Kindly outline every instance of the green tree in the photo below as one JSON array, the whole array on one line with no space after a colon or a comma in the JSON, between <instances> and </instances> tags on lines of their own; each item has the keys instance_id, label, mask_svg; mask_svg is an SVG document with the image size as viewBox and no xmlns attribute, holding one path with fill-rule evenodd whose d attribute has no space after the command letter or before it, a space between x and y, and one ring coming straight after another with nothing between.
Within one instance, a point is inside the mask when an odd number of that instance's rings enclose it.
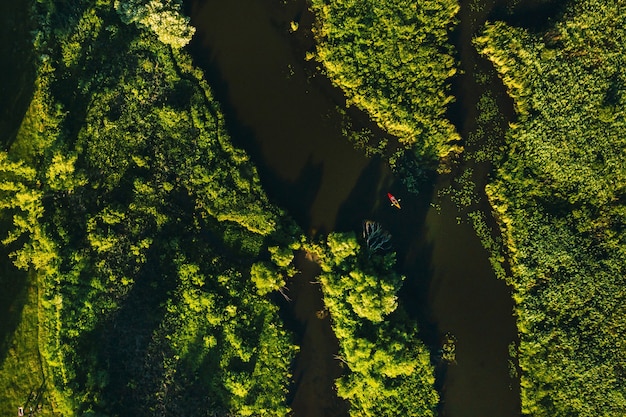
<instances>
[{"instance_id":1,"label":"green tree","mask_svg":"<svg viewBox=\"0 0 626 417\"><path fill-rule=\"evenodd\" d=\"M410 149L411 160L416 156L426 163L432 163L450 152L459 137L453 125L445 118L446 108L452 99L448 92L448 81L456 72L451 46L448 41L449 32L454 24L459 5L455 0L409 2L402 0L336 0L330 1L312 0L311 7L316 16L314 32L317 41L315 57L322 63L330 79L345 92L348 102L366 111L384 130L397 137L405 149ZM399 162L401 152L390 159L394 163Z\"/></svg>"},{"instance_id":2,"label":"green tree","mask_svg":"<svg viewBox=\"0 0 626 417\"><path fill-rule=\"evenodd\" d=\"M278 290L286 284L281 273L271 264L267 262L257 262L252 265L250 272L251 278L256 286L259 295L264 295L270 292Z\"/></svg>"},{"instance_id":3,"label":"green tree","mask_svg":"<svg viewBox=\"0 0 626 417\"><path fill-rule=\"evenodd\" d=\"M181 3L176 0L115 0L115 7L123 21L128 24L135 23L141 27L145 27L153 31L158 37L160 41L175 48L181 48L188 44L196 30L189 23L189 18L181 15Z\"/></svg>"},{"instance_id":4,"label":"green tree","mask_svg":"<svg viewBox=\"0 0 626 417\"><path fill-rule=\"evenodd\" d=\"M419 339L415 323L410 321L398 306L396 294L404 278L394 271L395 253L371 253L366 246L362 247L353 233L330 233L324 243L305 245L305 249L314 253L319 259L322 271L319 278L324 296L324 303L330 314L332 325L340 345L339 357L347 366L348 372L336 381L337 392L339 396L348 400L350 404L350 414L356 416L434 416L438 398L434 385L434 376L428 351Z\"/></svg>"}]
</instances>

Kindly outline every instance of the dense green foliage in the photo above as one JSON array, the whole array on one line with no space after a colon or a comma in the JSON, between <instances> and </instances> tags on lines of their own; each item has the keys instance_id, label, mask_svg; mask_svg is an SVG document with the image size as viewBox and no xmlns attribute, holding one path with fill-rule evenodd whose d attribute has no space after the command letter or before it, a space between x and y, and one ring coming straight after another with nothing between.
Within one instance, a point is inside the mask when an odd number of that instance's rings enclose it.
<instances>
[{"instance_id":1,"label":"dense green foliage","mask_svg":"<svg viewBox=\"0 0 626 417\"><path fill-rule=\"evenodd\" d=\"M184 46L189 43L195 31L193 27L189 25L189 19L180 13L181 4L175 0L115 0L115 7L124 23L135 23L142 27L146 27L153 31L158 37L160 41L175 48L179 48Z\"/></svg>"},{"instance_id":2,"label":"dense green foliage","mask_svg":"<svg viewBox=\"0 0 626 417\"><path fill-rule=\"evenodd\" d=\"M363 248L352 233L331 233L323 244L309 245L307 249L316 255L322 268L319 280L322 286L325 305L330 314L333 328L340 344L340 358L348 367L348 372L336 381L338 395L350 401L350 415L364 417L401 416L434 416L439 394L434 389L434 376L429 353L418 337L415 323L408 319L398 307L396 294L404 278L394 271L395 253L375 253Z\"/></svg>"},{"instance_id":3,"label":"dense green foliage","mask_svg":"<svg viewBox=\"0 0 626 417\"><path fill-rule=\"evenodd\" d=\"M446 106L452 99L448 92L447 83L456 70L448 39L449 31L455 21L455 16L459 8L457 2L452 0L433 0L414 2L403 0L335 0L331 1L313 0L310 5L317 16L315 31L317 43L317 59L322 62L330 79L345 92L349 103L365 110L386 131L398 137L404 147L411 150L410 155L431 163L449 152L454 141L459 139L454 127L445 117ZM396 163L397 156L392 158L392 163Z\"/></svg>"},{"instance_id":4,"label":"dense green foliage","mask_svg":"<svg viewBox=\"0 0 626 417\"><path fill-rule=\"evenodd\" d=\"M48 401L52 406L43 412L64 415L285 415L289 365L296 351L278 318L277 308L262 295L279 288L291 267L290 236L296 231L283 214L269 203L260 186L258 175L245 154L231 145L220 111L201 75L184 53L163 43L150 31L123 23L110 2L39 2L36 12L41 24L35 43L42 52L35 94L15 142L7 152L0 152L0 211L6 223L12 224L3 240L16 266L31 271L36 291L23 314L34 314ZM0 377L7 382L22 375L7 374L3 366ZM259 273L259 264L272 273Z\"/></svg>"},{"instance_id":5,"label":"dense green foliage","mask_svg":"<svg viewBox=\"0 0 626 417\"><path fill-rule=\"evenodd\" d=\"M573 0L558 23L544 33L534 33L502 23L489 24L483 36L476 40L477 46L495 65L514 100L519 119L511 128L508 136L510 157L498 171L497 180L487 188L508 242L520 335L519 360L522 371L522 413L538 416L622 416L626 407L626 347L626 162L626 46L626 9L620 1Z\"/></svg>"}]
</instances>

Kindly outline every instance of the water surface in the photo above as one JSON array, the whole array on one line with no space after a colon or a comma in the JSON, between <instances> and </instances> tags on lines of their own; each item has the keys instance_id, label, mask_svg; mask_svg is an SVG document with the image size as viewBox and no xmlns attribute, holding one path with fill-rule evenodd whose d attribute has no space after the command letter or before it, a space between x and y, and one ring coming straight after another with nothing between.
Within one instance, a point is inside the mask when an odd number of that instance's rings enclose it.
<instances>
[{"instance_id":1,"label":"water surface","mask_svg":"<svg viewBox=\"0 0 626 417\"><path fill-rule=\"evenodd\" d=\"M486 253L470 225L458 219L460 213L448 199L437 197L437 190L447 185L454 174L436 177L425 183L419 195L410 195L382 160L367 158L349 144L342 132L339 108L346 106L341 93L332 89L320 73L311 72L312 64L304 61L304 52L310 45L310 17L304 1L244 0L233 1L197 0L189 3L193 23L198 30L191 47L196 62L202 67L225 111L227 124L235 142L249 151L258 166L263 185L274 202L287 209L310 235L337 230L359 232L363 219L377 220L392 233L399 269L408 276L401 295L405 307L420 321L423 338L433 351L433 361L438 364L438 386L442 393L441 415L456 417L513 417L519 415L519 395L515 380L510 377L508 346L517 338L509 289L493 275ZM320 287L313 283L318 267L301 256L297 263L302 272L291 281L288 294L292 300L283 310L286 322L295 332L302 347L294 368L294 384L289 400L296 416L347 416L345 403L336 398L332 381L342 373L340 362L333 357L339 349L328 318L318 315L323 306ZM453 333L457 339L457 363L446 368L436 361L441 335ZM472 102L458 106L456 124L471 124L464 119L476 116L462 109L473 107ZM392 208L385 197L388 190L402 198L402 211ZM365 123L358 112L351 112L354 124ZM290 33L290 21L299 21L298 32ZM476 170L485 182L488 166Z\"/></svg>"},{"instance_id":2,"label":"water surface","mask_svg":"<svg viewBox=\"0 0 626 417\"><path fill-rule=\"evenodd\" d=\"M4 149L13 141L31 99L34 85L35 73L34 56L31 37L31 31L33 27L29 11L32 1L24 0L0 2L0 98L0 141Z\"/></svg>"}]
</instances>

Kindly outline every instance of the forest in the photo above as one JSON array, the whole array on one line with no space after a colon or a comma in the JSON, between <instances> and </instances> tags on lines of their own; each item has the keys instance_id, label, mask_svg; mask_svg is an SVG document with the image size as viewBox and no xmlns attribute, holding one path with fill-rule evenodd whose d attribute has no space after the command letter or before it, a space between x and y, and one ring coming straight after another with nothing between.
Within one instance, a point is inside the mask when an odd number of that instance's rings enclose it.
<instances>
[{"instance_id":1,"label":"forest","mask_svg":"<svg viewBox=\"0 0 626 417\"><path fill-rule=\"evenodd\" d=\"M439 397L434 387L434 370L428 349L420 339L417 325L398 304L397 294L405 277L394 271L396 253L388 250L387 244L393 237L378 224L367 220L364 225L365 241L360 244L354 233L331 233L322 244L307 245L306 249L313 254L321 266L322 272L318 277L324 296L324 303L332 319L333 329L339 341L341 359L351 371L336 381L338 395L350 402L350 415L367 417L384 416L435 416Z\"/></svg>"},{"instance_id":2,"label":"forest","mask_svg":"<svg viewBox=\"0 0 626 417\"><path fill-rule=\"evenodd\" d=\"M393 236L377 221L364 220L363 229L310 235L265 191L260 173L247 150L236 146L214 88L186 49L195 32L181 0L24 0L19 13L25 58L19 69L28 97L13 101L14 111L1 112L0 187L0 283L6 290L0 297L0 414L13 416L20 405L42 416L194 415L203 416L289 416L294 386L293 371L301 343L281 309L287 284L298 275L294 255L305 254L321 267L316 280L339 347L336 358L344 371L332 388L354 416L439 416L443 395L438 373L442 352L455 347L425 344L422 324L408 311L400 294L407 277L401 273ZM467 142L449 115L455 99L452 81L459 76L458 55L451 37L466 3L449 0L309 1L315 47L303 59L318 61L320 73L345 95L346 105L359 108L389 137L371 138L370 149L378 149L409 191L416 192L425 181L464 159L481 159L492 165L484 192L491 209L469 215L490 254L497 276L510 285L519 340L511 352L520 370L521 416L622 416L626 406L626 210L626 7L620 0L570 0L556 7L551 0L517 0L514 4L536 3L555 11L548 20L534 23L492 18L473 39L474 50L490 61L514 104L514 114L498 145L479 155L464 155ZM469 192L453 194L459 207L476 197L470 169L454 180ZM479 117L501 117L486 94Z\"/></svg>"},{"instance_id":3,"label":"forest","mask_svg":"<svg viewBox=\"0 0 626 417\"><path fill-rule=\"evenodd\" d=\"M448 36L455 23L459 6L456 1L427 0L416 3L403 0L332 1L312 0L311 9L317 16L314 31L316 42L315 58L322 63L327 75L346 95L348 104L365 110L382 129L396 138L385 152L390 163L411 189L416 190L415 182L420 179L422 171L435 168L444 157L460 150L460 138L454 126L446 116L447 105L454 100L450 93L450 79L456 72L457 68ZM372 147L380 147L380 143L370 143Z\"/></svg>"},{"instance_id":4,"label":"forest","mask_svg":"<svg viewBox=\"0 0 626 417\"><path fill-rule=\"evenodd\" d=\"M626 190L625 137L626 71L624 66L626 10L620 2L582 0L570 2L553 26L535 31L498 22L490 23L475 41L479 51L491 60L514 100L517 119L507 132L507 155L487 191L505 238L512 270L511 281L520 337L519 359L521 370L522 414L537 416L619 416L626 407L625 373L626 351L623 341L626 329L625 291L626 263Z\"/></svg>"},{"instance_id":5,"label":"forest","mask_svg":"<svg viewBox=\"0 0 626 417\"><path fill-rule=\"evenodd\" d=\"M261 188L257 172L245 154L231 145L218 104L201 74L181 48L193 31L172 2L150 11L141 3L78 2L48 2L33 4L38 31L34 40L34 53L39 55L34 95L15 138L0 155L3 243L15 268L11 274L27 286L29 319L19 323L17 332L35 340L3 343L0 402L4 416L15 412L13 405L28 402L44 415L114 415L131 414L170 415L285 415L288 409L285 399L291 363L297 348L278 318L277 306L263 295L281 286L283 274L287 274L298 229L282 211L270 203ZM21 366L24 355L32 357L27 368ZM161 25L175 15L177 25Z\"/></svg>"}]
</instances>

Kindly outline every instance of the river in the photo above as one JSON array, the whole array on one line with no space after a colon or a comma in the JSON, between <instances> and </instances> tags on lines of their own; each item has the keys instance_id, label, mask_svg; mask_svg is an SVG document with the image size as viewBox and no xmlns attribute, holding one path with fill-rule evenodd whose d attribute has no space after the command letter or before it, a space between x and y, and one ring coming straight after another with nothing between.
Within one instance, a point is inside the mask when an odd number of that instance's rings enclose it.
<instances>
[{"instance_id":1,"label":"river","mask_svg":"<svg viewBox=\"0 0 626 417\"><path fill-rule=\"evenodd\" d=\"M455 174L471 166L481 187L486 182L490 167L486 164L465 163L448 175L441 175L424 184L418 196L410 195L381 160L367 158L348 143L343 134L340 110L345 108L343 97L304 57L304 52L313 45L310 31L312 16L307 11L305 1L251 0L224 1L210 0L189 0L187 7L197 32L191 46L192 55L206 75L224 109L227 125L235 142L250 153L258 167L262 182L272 200L287 210L311 236L332 231L359 231L364 218L376 220L391 232L398 255L400 270L408 277L400 296L404 305L419 320L424 340L436 355L442 336L449 333L456 337L456 365L439 365L437 385L442 395L440 415L449 417L484 416L513 417L519 415L519 381L510 375L509 345L517 340L510 293L505 283L494 276L485 251L469 223L464 220L448 197L440 197L438 191L450 184ZM296 417L346 416L347 405L334 394L333 381L343 372L334 356L338 348L328 317L318 316L323 306L319 286L313 283L317 266L303 256L297 260L301 271L288 286L291 302L283 306L285 321L296 334L301 347L294 371L294 383L289 400ZM454 89L459 101L450 112L463 136L473 128L476 89L493 88L477 84L470 74L456 79ZM454 36L465 73L471 74L476 63L483 65L469 48L477 19L485 19L491 6L474 11L462 4L461 23ZM365 115L351 108L349 112L353 126L367 126L379 134ZM403 208L399 211L389 206L386 196L388 191L402 197ZM298 30L291 34L290 21L300 22ZM494 85L494 89L501 95L502 85Z\"/></svg>"},{"instance_id":2,"label":"river","mask_svg":"<svg viewBox=\"0 0 626 417\"><path fill-rule=\"evenodd\" d=\"M34 86L35 73L34 57L31 36L34 25L29 20L29 10L32 2L27 0L1 2L0 7L0 98L0 141L5 149L14 139L21 122L31 100Z\"/></svg>"}]
</instances>

